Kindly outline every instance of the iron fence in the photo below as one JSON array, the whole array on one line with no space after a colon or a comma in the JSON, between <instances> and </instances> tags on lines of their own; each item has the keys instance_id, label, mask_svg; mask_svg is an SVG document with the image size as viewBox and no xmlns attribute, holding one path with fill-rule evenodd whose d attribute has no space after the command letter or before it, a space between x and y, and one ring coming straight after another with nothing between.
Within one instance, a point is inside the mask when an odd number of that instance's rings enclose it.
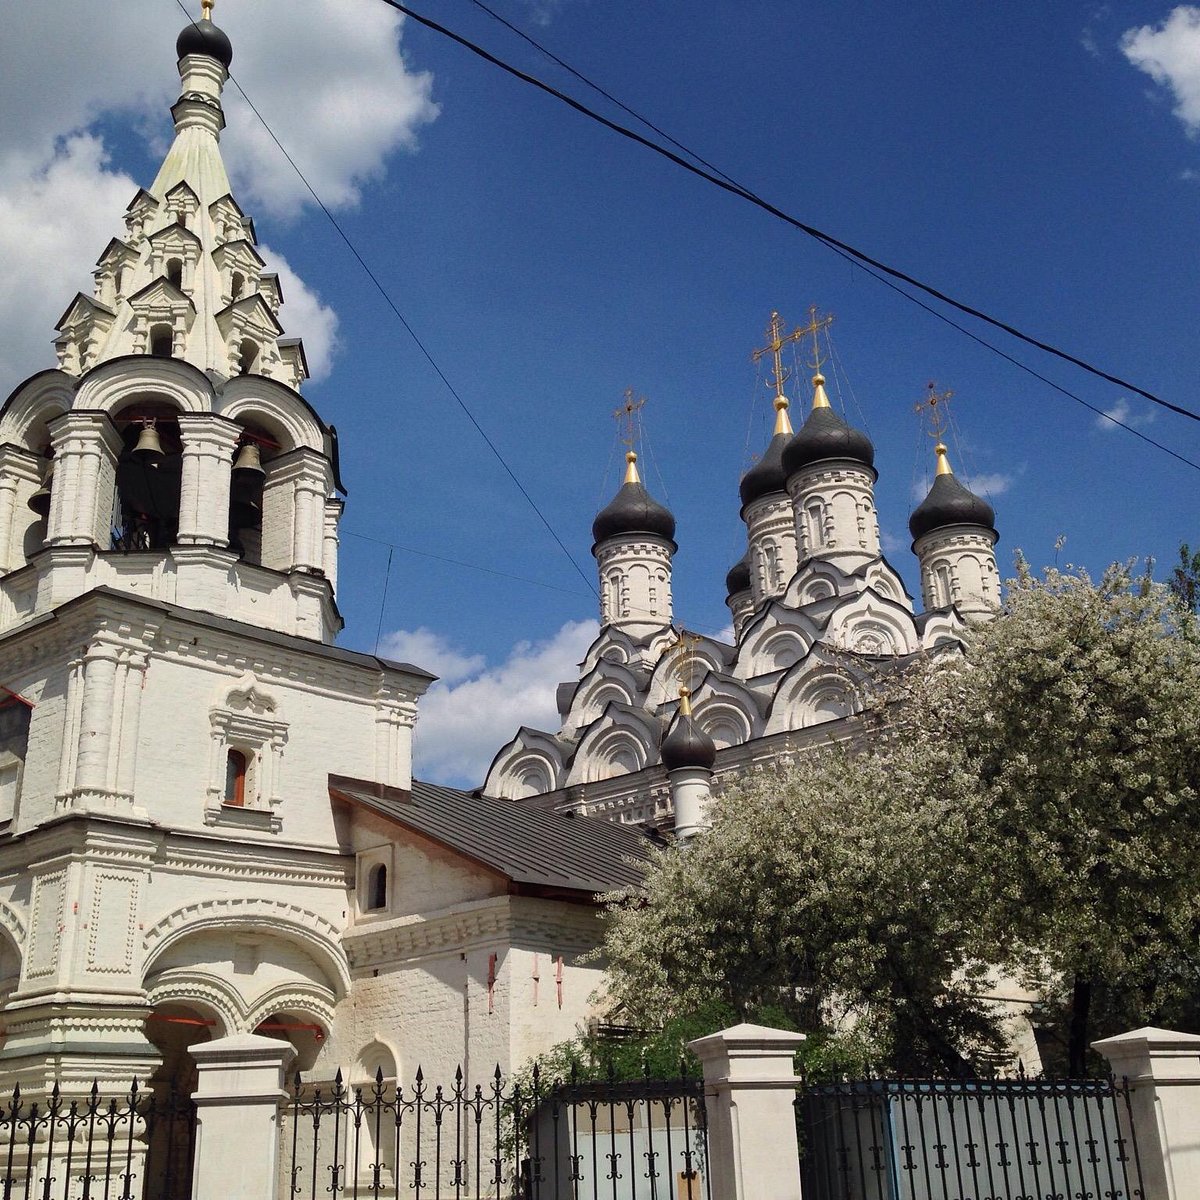
<instances>
[{"instance_id":1,"label":"iron fence","mask_svg":"<svg viewBox=\"0 0 1200 1200\"><path fill-rule=\"evenodd\" d=\"M805 1200L1064 1200L1139 1200L1143 1195L1141 1167L1129 1117L1129 1087L1115 1080L1018 1079L949 1080L870 1080L806 1085L796 1099L801 1140L801 1175Z\"/></svg>"},{"instance_id":2,"label":"iron fence","mask_svg":"<svg viewBox=\"0 0 1200 1200\"><path fill-rule=\"evenodd\" d=\"M536 1069L525 1083L505 1079L498 1066L486 1084L470 1084L459 1069L451 1086L431 1086L419 1069L410 1088L383 1079L347 1087L340 1072L330 1084L307 1084L297 1075L281 1122L283 1194L302 1197L398 1198L407 1196L471 1200L486 1197L525 1200L711 1200L707 1155L707 1134L702 1081L685 1075L669 1080L583 1080L576 1076L547 1082Z\"/></svg>"},{"instance_id":3,"label":"iron fence","mask_svg":"<svg viewBox=\"0 0 1200 1200\"><path fill-rule=\"evenodd\" d=\"M141 1087L135 1079L126 1094L104 1097L95 1081L87 1094L68 1094L57 1082L49 1095L24 1093L16 1086L7 1102L0 1103L0 1200L190 1200L197 1110L190 1097L177 1092L172 1084Z\"/></svg>"}]
</instances>

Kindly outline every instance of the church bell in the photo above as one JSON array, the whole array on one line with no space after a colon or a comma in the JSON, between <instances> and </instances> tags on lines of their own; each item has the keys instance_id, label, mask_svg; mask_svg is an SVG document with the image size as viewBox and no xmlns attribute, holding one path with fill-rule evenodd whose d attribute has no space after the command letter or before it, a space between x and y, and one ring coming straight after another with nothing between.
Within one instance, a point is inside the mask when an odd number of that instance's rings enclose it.
<instances>
[{"instance_id":1,"label":"church bell","mask_svg":"<svg viewBox=\"0 0 1200 1200\"><path fill-rule=\"evenodd\" d=\"M51 463L40 486L30 497L28 501L28 507L40 516L48 516L51 505L51 484L54 470L53 463Z\"/></svg>"},{"instance_id":2,"label":"church bell","mask_svg":"<svg viewBox=\"0 0 1200 1200\"><path fill-rule=\"evenodd\" d=\"M153 422L147 420L144 424L132 453L133 458L144 466L154 466L164 457L164 453L159 436Z\"/></svg>"},{"instance_id":3,"label":"church bell","mask_svg":"<svg viewBox=\"0 0 1200 1200\"><path fill-rule=\"evenodd\" d=\"M259 448L256 442L248 441L241 444L232 468L235 480L239 482L248 484L258 482L262 482L265 472L261 464Z\"/></svg>"}]
</instances>

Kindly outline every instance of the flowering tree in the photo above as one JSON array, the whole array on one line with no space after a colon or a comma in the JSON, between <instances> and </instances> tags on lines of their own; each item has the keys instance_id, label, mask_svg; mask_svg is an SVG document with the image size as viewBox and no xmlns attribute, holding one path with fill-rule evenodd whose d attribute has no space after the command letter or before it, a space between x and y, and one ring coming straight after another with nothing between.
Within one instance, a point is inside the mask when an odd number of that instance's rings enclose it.
<instances>
[{"instance_id":1,"label":"flowering tree","mask_svg":"<svg viewBox=\"0 0 1200 1200\"><path fill-rule=\"evenodd\" d=\"M861 1067L871 1062L914 1071L932 1066L962 1070L972 1050L992 1049L1000 1042L994 1015L977 997L988 990L970 907L961 901L978 884L964 864L969 824L955 808L925 797L918 760L895 746L888 755L825 751L790 769L750 776L715 800L713 830L681 853L671 848L656 853L643 891L612 898L606 948L613 990L629 1016L650 1026L718 1000L747 1020L769 1006L783 1007L803 1030L840 1043L834 1057Z\"/></svg>"},{"instance_id":2,"label":"flowering tree","mask_svg":"<svg viewBox=\"0 0 1200 1200\"><path fill-rule=\"evenodd\" d=\"M1013 962L1053 994L1056 984L1069 994L1069 1068L1082 1073L1096 998L1103 999L1102 1023L1110 1028L1174 1019L1200 984L1200 647L1194 622L1168 588L1135 576L1132 564L1111 566L1096 583L1081 571L1048 570L1039 578L1019 558L1017 579L1010 581L1003 615L971 632L964 665L919 682L913 710L930 763L975 812L978 825L969 856L990 884L985 919Z\"/></svg>"},{"instance_id":3,"label":"flowering tree","mask_svg":"<svg viewBox=\"0 0 1200 1200\"><path fill-rule=\"evenodd\" d=\"M1116 1027L1175 1015L1200 982L1200 647L1171 592L1117 564L1094 583L1084 572L1050 570L1038 578L1020 559L1001 614L966 634L966 655L923 658L896 680L882 681L863 753L825 751L784 772L748 776L715 800L712 831L684 852L665 850L654 859L643 892L612 897L607 948L614 994L630 1013L650 1023L718 998L743 1014L767 1003L789 1006L803 1029L860 1040L865 1053L897 1070L959 1065L1000 1040L984 962L1019 976L1066 1003L1070 1069L1080 1074L1095 1022Z\"/></svg>"}]
</instances>

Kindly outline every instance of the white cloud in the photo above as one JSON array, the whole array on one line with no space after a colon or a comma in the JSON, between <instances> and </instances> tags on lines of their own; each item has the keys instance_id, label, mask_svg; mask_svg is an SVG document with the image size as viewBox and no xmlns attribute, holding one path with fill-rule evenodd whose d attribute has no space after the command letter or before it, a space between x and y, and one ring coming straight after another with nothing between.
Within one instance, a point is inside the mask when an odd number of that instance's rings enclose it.
<instances>
[{"instance_id":1,"label":"white cloud","mask_svg":"<svg viewBox=\"0 0 1200 1200\"><path fill-rule=\"evenodd\" d=\"M965 481L971 490L986 497L995 497L1005 493L1010 489L1014 478L1010 475L1001 473L984 473L967 477Z\"/></svg>"},{"instance_id":2,"label":"white cloud","mask_svg":"<svg viewBox=\"0 0 1200 1200\"><path fill-rule=\"evenodd\" d=\"M1200 136L1200 8L1181 4L1171 11L1161 25L1137 27L1126 31L1120 41L1120 48L1130 63L1147 74L1157 83L1168 88L1173 95L1175 113L1191 136Z\"/></svg>"},{"instance_id":3,"label":"white cloud","mask_svg":"<svg viewBox=\"0 0 1200 1200\"><path fill-rule=\"evenodd\" d=\"M599 630L595 620L566 622L553 637L541 642L519 642L500 664L484 667L480 657L457 648L429 630L397 631L384 642L392 654L397 646L406 648L405 658L432 671L449 668L447 678L433 685L420 702L414 744L416 773L422 779L455 786L478 786L497 751L524 725L555 731L560 725L556 701L557 684L578 678L578 664Z\"/></svg>"},{"instance_id":4,"label":"white cloud","mask_svg":"<svg viewBox=\"0 0 1200 1200\"><path fill-rule=\"evenodd\" d=\"M389 155L399 148L414 149L418 129L438 114L431 98L432 75L411 70L399 48L402 15L380 4L348 4L343 0L256 0L255 4L239 5L226 27L234 42L233 73L315 190L330 208L356 204L363 184L382 175ZM226 137L226 156L235 188L249 203L276 215L292 216L311 203L311 195L235 87L225 90L230 129Z\"/></svg>"},{"instance_id":5,"label":"white cloud","mask_svg":"<svg viewBox=\"0 0 1200 1200\"><path fill-rule=\"evenodd\" d=\"M91 292L90 268L111 236L114 220L137 189L131 178L110 168L102 142L92 135L78 134L61 143L44 163L18 180L0 182L0 274L5 286L0 291L0 392L5 393L31 372L57 364L51 345L54 324L77 291Z\"/></svg>"},{"instance_id":6,"label":"white cloud","mask_svg":"<svg viewBox=\"0 0 1200 1200\"><path fill-rule=\"evenodd\" d=\"M1117 422L1127 423L1130 412L1129 402L1124 398L1119 398L1114 405L1095 418L1094 423L1097 428L1103 431L1111 431L1118 428Z\"/></svg>"},{"instance_id":7,"label":"white cloud","mask_svg":"<svg viewBox=\"0 0 1200 1200\"><path fill-rule=\"evenodd\" d=\"M1145 405L1135 408L1125 397L1121 397L1109 408L1094 419L1094 424L1097 429L1103 431L1113 431L1120 427L1117 422L1130 426L1137 427L1152 424L1157 416L1156 411Z\"/></svg>"},{"instance_id":8,"label":"white cloud","mask_svg":"<svg viewBox=\"0 0 1200 1200\"><path fill-rule=\"evenodd\" d=\"M416 665L437 675L442 684L452 684L477 673L485 666L486 660L481 654L468 654L453 646L443 635L422 626L414 630L401 630L390 633L381 640L379 653L384 657Z\"/></svg>"},{"instance_id":9,"label":"white cloud","mask_svg":"<svg viewBox=\"0 0 1200 1200\"><path fill-rule=\"evenodd\" d=\"M169 106L179 91L173 44L186 19L176 5L158 0L126 0L101 10L80 0L11 5L0 44L0 273L6 284L0 296L0 367L8 385L55 362L49 347L54 322L76 291L90 289L90 269L109 238L122 231L120 216L139 183L113 167L100 118L124 122L158 154L170 134ZM233 72L329 207L354 205L365 182L382 174L392 152L413 146L416 132L438 112L430 98L431 76L410 69L398 45L403 17L381 5L347 4L342 0L257 0L217 14L234 42ZM232 84L224 92L228 124L222 144L239 199L257 217L294 218L311 200L309 193ZM288 302L282 317L289 333L304 336L314 376L326 375L336 342L336 318L275 255Z\"/></svg>"}]
</instances>

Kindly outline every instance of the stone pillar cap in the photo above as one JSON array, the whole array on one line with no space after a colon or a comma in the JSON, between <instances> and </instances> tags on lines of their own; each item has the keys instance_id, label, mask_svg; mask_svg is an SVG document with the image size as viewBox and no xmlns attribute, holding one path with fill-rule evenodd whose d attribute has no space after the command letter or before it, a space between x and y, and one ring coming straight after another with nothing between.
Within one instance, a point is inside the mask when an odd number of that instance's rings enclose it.
<instances>
[{"instance_id":1,"label":"stone pillar cap","mask_svg":"<svg viewBox=\"0 0 1200 1200\"><path fill-rule=\"evenodd\" d=\"M1191 1034L1154 1027L1143 1027L1136 1030L1091 1043L1092 1049L1110 1058L1114 1052L1123 1056L1142 1050L1153 1051L1184 1051L1200 1055L1200 1035Z\"/></svg>"},{"instance_id":2,"label":"stone pillar cap","mask_svg":"<svg viewBox=\"0 0 1200 1200\"><path fill-rule=\"evenodd\" d=\"M750 1023L743 1023L689 1042L688 1047L702 1060L709 1059L725 1053L744 1053L748 1051L765 1051L777 1054L792 1053L807 1040L804 1034L781 1030Z\"/></svg>"}]
</instances>

